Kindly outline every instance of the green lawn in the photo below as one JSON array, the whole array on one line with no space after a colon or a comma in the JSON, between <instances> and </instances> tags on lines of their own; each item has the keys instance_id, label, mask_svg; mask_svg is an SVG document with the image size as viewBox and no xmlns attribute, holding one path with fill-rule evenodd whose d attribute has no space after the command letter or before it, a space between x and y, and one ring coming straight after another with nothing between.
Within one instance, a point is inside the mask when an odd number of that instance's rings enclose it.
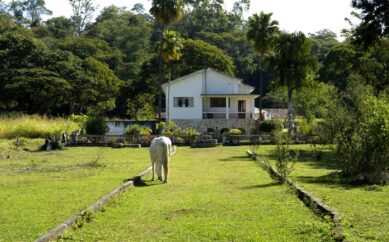
<instances>
[{"instance_id":1,"label":"green lawn","mask_svg":"<svg viewBox=\"0 0 389 242\"><path fill-rule=\"evenodd\" d=\"M336 160L331 154L329 149L324 149L321 161L316 161L310 145L291 146L300 150L300 160L296 163L295 168L290 177L301 186L326 202L331 207L340 212L345 232L346 238L350 241L389 241L389 186L381 187L382 191L368 191L369 186L352 186L341 182L334 174L338 171ZM268 156L272 153L273 146L262 146L259 153L263 155L265 159L274 159Z\"/></svg>"},{"instance_id":2,"label":"green lawn","mask_svg":"<svg viewBox=\"0 0 389 242\"><path fill-rule=\"evenodd\" d=\"M207 241L211 240L224 241L328 241L329 229L328 224L324 223L299 201L291 190L287 186L274 184L267 174L256 164L245 156L245 152L248 147L222 147L206 149L192 149L185 147L179 147L177 153L172 159L170 180L168 184L162 185L158 182L150 182L147 177L144 184L126 192L109 203L102 212L97 213L91 223L84 223L82 227L68 232L63 236L63 240L86 241ZM147 153L145 148L142 152Z\"/></svg>"},{"instance_id":3,"label":"green lawn","mask_svg":"<svg viewBox=\"0 0 389 242\"><path fill-rule=\"evenodd\" d=\"M0 241L31 241L44 234L71 216L94 202L117 186L121 184L123 179L135 176L149 166L149 159L146 150L134 149L88 148L70 148L63 151L39 152L33 152L13 149L11 141L5 140L0 140ZM43 144L43 140L29 141L27 147L35 150L39 144ZM94 163L98 154L101 159Z\"/></svg>"}]
</instances>

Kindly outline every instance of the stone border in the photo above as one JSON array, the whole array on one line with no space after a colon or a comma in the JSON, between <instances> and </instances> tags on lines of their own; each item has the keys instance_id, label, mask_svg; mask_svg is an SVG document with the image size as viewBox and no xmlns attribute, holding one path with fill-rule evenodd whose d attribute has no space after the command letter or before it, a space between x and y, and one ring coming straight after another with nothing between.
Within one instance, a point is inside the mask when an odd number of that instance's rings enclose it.
<instances>
[{"instance_id":1,"label":"stone border","mask_svg":"<svg viewBox=\"0 0 389 242\"><path fill-rule=\"evenodd\" d=\"M270 173L275 176L282 180L294 189L298 198L303 202L310 208L314 210L314 212L320 212L320 215L325 216L329 216L334 224L331 232L334 237L342 237L342 228L340 224L341 220L340 218L340 214L331 208L326 204L293 182L292 180L283 178L271 165L269 165L262 161L258 161L268 169ZM250 158L257 161L257 157L254 153L247 149L247 153Z\"/></svg>"},{"instance_id":2,"label":"stone border","mask_svg":"<svg viewBox=\"0 0 389 242\"><path fill-rule=\"evenodd\" d=\"M134 183L138 182L145 176L151 172L152 168L150 167L138 175L132 178L124 180L125 183L119 186L109 193L104 196L99 200L84 210L79 212L46 234L34 241L37 242L44 242L51 241L57 238L61 234L63 233L69 228L86 214L89 212L96 212L102 208L110 199L122 192L126 190L130 187L134 186Z\"/></svg>"}]
</instances>

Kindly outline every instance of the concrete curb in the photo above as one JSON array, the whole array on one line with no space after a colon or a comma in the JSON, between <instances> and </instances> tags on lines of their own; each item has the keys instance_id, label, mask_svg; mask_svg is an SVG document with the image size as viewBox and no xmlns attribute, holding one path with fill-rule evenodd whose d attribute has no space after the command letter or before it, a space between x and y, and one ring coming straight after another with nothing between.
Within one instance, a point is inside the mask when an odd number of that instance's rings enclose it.
<instances>
[{"instance_id":1,"label":"concrete curb","mask_svg":"<svg viewBox=\"0 0 389 242\"><path fill-rule=\"evenodd\" d=\"M340 218L340 214L331 208L326 204L319 199L314 196L300 187L291 180L289 179L285 179L271 166L262 161L259 161L262 165L267 167L272 174L276 176L282 180L294 189L298 198L306 204L309 208L314 209L314 213L315 212L319 211L322 216L329 216L334 224L334 227L332 228L332 232L335 237L341 235L342 228L340 224L341 219ZM247 149L247 153L253 160L257 160L257 156L252 152Z\"/></svg>"},{"instance_id":2,"label":"concrete curb","mask_svg":"<svg viewBox=\"0 0 389 242\"><path fill-rule=\"evenodd\" d=\"M119 186L109 193L104 196L96 202L88 207L88 208L76 214L46 234L34 241L36 242L44 242L51 241L57 238L61 234L63 233L86 214L89 212L96 212L102 208L110 199L131 187L138 181L151 172L152 167L150 167L144 171L140 174L132 178L124 180L125 183Z\"/></svg>"}]
</instances>

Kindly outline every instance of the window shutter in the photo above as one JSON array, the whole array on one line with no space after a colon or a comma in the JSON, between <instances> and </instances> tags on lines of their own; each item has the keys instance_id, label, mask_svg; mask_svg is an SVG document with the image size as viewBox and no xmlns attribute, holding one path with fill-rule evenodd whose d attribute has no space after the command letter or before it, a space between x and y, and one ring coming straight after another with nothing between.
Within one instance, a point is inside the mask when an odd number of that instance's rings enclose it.
<instances>
[{"instance_id":1,"label":"window shutter","mask_svg":"<svg viewBox=\"0 0 389 242\"><path fill-rule=\"evenodd\" d=\"M194 107L194 99L195 98L191 97L189 99L189 107Z\"/></svg>"},{"instance_id":2,"label":"window shutter","mask_svg":"<svg viewBox=\"0 0 389 242\"><path fill-rule=\"evenodd\" d=\"M178 107L178 98L176 97L174 97L174 107Z\"/></svg>"}]
</instances>

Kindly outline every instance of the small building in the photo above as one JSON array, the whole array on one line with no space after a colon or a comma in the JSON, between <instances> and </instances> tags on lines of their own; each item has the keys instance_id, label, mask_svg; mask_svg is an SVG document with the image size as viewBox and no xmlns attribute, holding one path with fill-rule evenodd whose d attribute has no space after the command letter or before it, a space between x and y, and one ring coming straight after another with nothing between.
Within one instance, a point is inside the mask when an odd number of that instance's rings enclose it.
<instances>
[{"instance_id":1,"label":"small building","mask_svg":"<svg viewBox=\"0 0 389 242\"><path fill-rule=\"evenodd\" d=\"M255 100L259 95L252 94L255 88L251 86L244 84L243 80L220 72L213 69L207 68L179 78L169 83L165 83L162 87L166 97L166 118L171 120L176 123L179 127L184 128L192 127L200 131L217 132L221 133L227 130L234 128L240 129L248 133L252 130L258 117L255 107Z\"/></svg>"},{"instance_id":2,"label":"small building","mask_svg":"<svg viewBox=\"0 0 389 242\"><path fill-rule=\"evenodd\" d=\"M108 121L106 122L108 126L109 130L106 134L107 135L123 135L125 134L125 130L127 126L136 124L139 125L146 127L152 130L153 133L155 133L157 129L157 126L158 122L156 121L142 121L124 120L120 120L116 121L112 120L113 121Z\"/></svg>"}]
</instances>

